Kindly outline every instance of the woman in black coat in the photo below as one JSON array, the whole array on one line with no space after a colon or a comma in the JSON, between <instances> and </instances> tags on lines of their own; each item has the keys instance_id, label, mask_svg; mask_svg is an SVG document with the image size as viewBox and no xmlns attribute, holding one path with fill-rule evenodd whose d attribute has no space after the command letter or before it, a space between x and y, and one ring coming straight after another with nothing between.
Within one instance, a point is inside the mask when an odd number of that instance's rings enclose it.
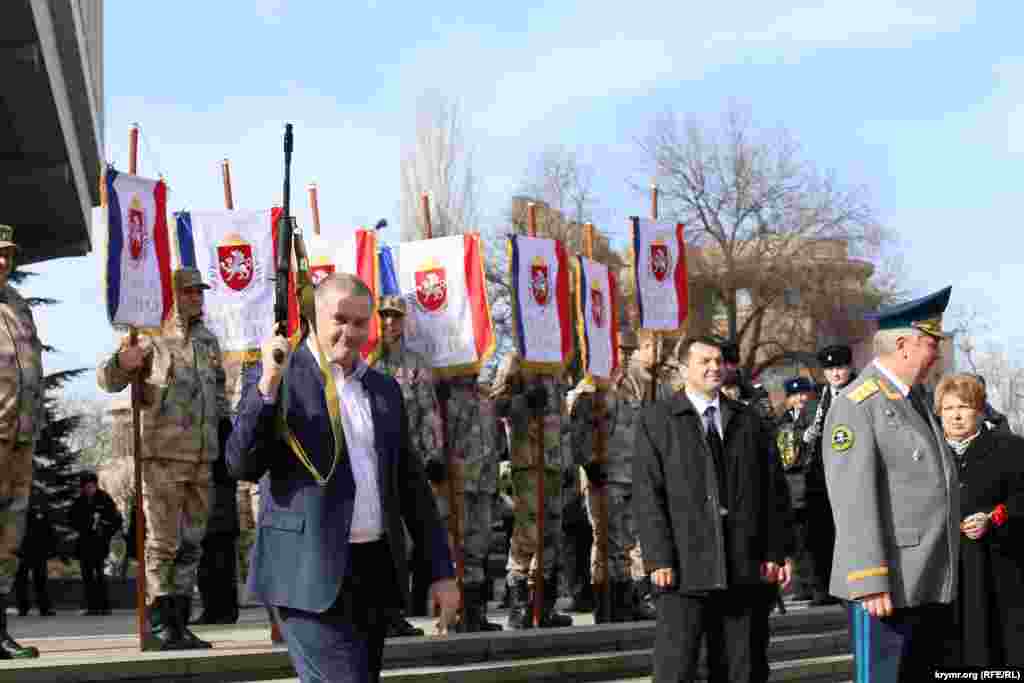
<instances>
[{"instance_id":1,"label":"woman in black coat","mask_svg":"<svg viewBox=\"0 0 1024 683\"><path fill-rule=\"evenodd\" d=\"M960 578L958 590L958 610L962 664L969 666L1024 666L1024 553L1022 549L1024 522L1024 439L1004 431L992 430L982 424L986 389L973 375L953 375L943 379L936 392L935 408L942 419L944 432L957 466L960 482Z\"/></svg>"}]
</instances>

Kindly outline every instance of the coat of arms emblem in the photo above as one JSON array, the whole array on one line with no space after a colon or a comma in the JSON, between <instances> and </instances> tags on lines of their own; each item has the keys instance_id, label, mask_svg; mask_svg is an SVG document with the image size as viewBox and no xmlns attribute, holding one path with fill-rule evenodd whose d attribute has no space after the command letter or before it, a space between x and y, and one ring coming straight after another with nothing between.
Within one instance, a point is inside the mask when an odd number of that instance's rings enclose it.
<instances>
[{"instance_id":1,"label":"coat of arms emblem","mask_svg":"<svg viewBox=\"0 0 1024 683\"><path fill-rule=\"evenodd\" d=\"M241 291L247 288L252 281L255 269L253 255L252 246L236 233L226 237L223 243L217 246L218 270L222 281L232 290Z\"/></svg>"},{"instance_id":2,"label":"coat of arms emblem","mask_svg":"<svg viewBox=\"0 0 1024 683\"><path fill-rule=\"evenodd\" d=\"M129 205L127 212L128 242L130 261L135 265L139 265L144 259L148 237L146 229L146 217L144 208L138 196L135 195Z\"/></svg>"},{"instance_id":3,"label":"coat of arms emblem","mask_svg":"<svg viewBox=\"0 0 1024 683\"><path fill-rule=\"evenodd\" d=\"M443 309L447 302L447 289L446 270L434 259L430 259L415 272L415 288L416 300L421 309L429 313L435 313Z\"/></svg>"},{"instance_id":4,"label":"coat of arms emblem","mask_svg":"<svg viewBox=\"0 0 1024 683\"><path fill-rule=\"evenodd\" d=\"M532 260L530 271L530 290L536 303L541 306L546 306L549 300L550 290L550 272L549 267L542 257L538 256Z\"/></svg>"},{"instance_id":5,"label":"coat of arms emblem","mask_svg":"<svg viewBox=\"0 0 1024 683\"><path fill-rule=\"evenodd\" d=\"M592 287L590 294L591 300L591 313L592 319L596 327L600 328L604 326L605 320L604 299L603 292L596 285Z\"/></svg>"},{"instance_id":6,"label":"coat of arms emblem","mask_svg":"<svg viewBox=\"0 0 1024 683\"><path fill-rule=\"evenodd\" d=\"M334 264L326 261L326 259L316 258L310 267L310 276L314 287L319 285L324 279L335 272L335 268Z\"/></svg>"},{"instance_id":7,"label":"coat of arms emblem","mask_svg":"<svg viewBox=\"0 0 1024 683\"><path fill-rule=\"evenodd\" d=\"M651 274L657 282L664 282L668 276L671 268L670 259L670 254L668 246L665 242L660 239L656 239L650 244L649 265Z\"/></svg>"}]
</instances>

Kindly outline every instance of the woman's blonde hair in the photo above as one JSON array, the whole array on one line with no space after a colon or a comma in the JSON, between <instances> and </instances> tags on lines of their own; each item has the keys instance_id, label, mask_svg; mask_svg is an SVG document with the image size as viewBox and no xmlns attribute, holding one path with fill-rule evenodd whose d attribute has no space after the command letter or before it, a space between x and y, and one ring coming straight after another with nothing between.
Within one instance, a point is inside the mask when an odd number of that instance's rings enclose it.
<instances>
[{"instance_id":1,"label":"woman's blonde hair","mask_svg":"<svg viewBox=\"0 0 1024 683\"><path fill-rule=\"evenodd\" d=\"M936 414L940 414L941 404L946 394L950 393L959 398L976 410L983 410L987 401L985 385L975 376L970 374L963 373L944 376L936 388L934 403L934 410Z\"/></svg>"}]
</instances>

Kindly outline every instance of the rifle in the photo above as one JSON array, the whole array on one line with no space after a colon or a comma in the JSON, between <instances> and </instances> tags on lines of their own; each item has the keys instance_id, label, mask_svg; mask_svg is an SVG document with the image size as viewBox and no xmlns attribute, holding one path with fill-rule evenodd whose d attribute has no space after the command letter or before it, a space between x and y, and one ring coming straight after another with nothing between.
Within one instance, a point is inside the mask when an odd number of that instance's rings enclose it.
<instances>
[{"instance_id":1,"label":"rifle","mask_svg":"<svg viewBox=\"0 0 1024 683\"><path fill-rule=\"evenodd\" d=\"M290 174L293 143L292 124L288 123L285 127L284 140L284 175L282 211L278 221L276 277L275 278L275 327L278 334L287 338L289 276L291 267L292 239L295 228L295 219L290 214ZM274 360L279 365L284 362L284 355L279 351L274 351Z\"/></svg>"}]
</instances>

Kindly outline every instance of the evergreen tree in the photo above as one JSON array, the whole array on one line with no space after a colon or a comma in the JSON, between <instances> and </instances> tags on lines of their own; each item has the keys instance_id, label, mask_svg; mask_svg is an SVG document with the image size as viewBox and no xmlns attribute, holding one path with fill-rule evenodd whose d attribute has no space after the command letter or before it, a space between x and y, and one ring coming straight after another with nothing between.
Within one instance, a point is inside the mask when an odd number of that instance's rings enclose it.
<instances>
[{"instance_id":1,"label":"evergreen tree","mask_svg":"<svg viewBox=\"0 0 1024 683\"><path fill-rule=\"evenodd\" d=\"M79 454L69 448L69 438L76 428L80 420L79 415L61 416L59 409L61 390L67 382L86 372L86 367L51 373L43 377L44 401L43 425L35 447L32 496L40 498L49 507L57 539L57 554L62 557L73 557L73 543L75 535L68 522L68 511L79 490L76 462ZM53 299L36 297L25 297L31 307L59 303ZM21 284L27 276L34 274L16 270L10 276L11 285ZM56 349L43 343L43 351L52 352Z\"/></svg>"}]
</instances>

